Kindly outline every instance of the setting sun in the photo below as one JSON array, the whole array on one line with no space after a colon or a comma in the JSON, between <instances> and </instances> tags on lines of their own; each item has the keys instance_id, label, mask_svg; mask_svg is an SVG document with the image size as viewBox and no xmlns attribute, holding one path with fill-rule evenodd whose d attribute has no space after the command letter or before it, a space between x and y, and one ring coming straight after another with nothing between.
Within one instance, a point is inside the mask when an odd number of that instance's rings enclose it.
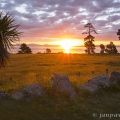
<instances>
[{"instance_id":1,"label":"setting sun","mask_svg":"<svg viewBox=\"0 0 120 120\"><path fill-rule=\"evenodd\" d=\"M67 40L62 40L61 42L60 40L60 45L65 49L65 53L70 53L70 49L73 45L73 41Z\"/></svg>"},{"instance_id":2,"label":"setting sun","mask_svg":"<svg viewBox=\"0 0 120 120\"><path fill-rule=\"evenodd\" d=\"M64 50L65 53L70 53L71 52L70 49L74 46L82 45L82 41L80 40L76 40L72 39L74 40L70 39L63 39L54 43L58 44L61 45L61 46Z\"/></svg>"}]
</instances>

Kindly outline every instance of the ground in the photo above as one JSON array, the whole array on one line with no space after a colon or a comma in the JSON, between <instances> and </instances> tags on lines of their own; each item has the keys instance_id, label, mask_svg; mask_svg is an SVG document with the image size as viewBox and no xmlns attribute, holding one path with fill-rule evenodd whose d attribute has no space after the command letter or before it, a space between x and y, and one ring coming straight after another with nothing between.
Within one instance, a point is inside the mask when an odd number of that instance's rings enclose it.
<instances>
[{"instance_id":1,"label":"ground","mask_svg":"<svg viewBox=\"0 0 120 120\"><path fill-rule=\"evenodd\" d=\"M43 97L34 99L25 98L24 100L18 101L10 99L0 101L0 119L3 120L61 120L97 120L101 116L103 117L99 119L109 119L110 116L104 116L107 114L119 114L120 109L120 105L119 101L120 97L120 86L116 85L109 88L98 91L92 95L88 92L84 91L80 91L77 89L77 85L86 83L90 78L101 74L105 74L107 68L109 70L109 74L113 71L120 71L120 54L102 54L104 55L98 54L93 55L77 54L30 54L26 55L22 54L15 54L10 56L10 60L7 67L5 69L1 69L0 74L0 90L5 91L10 94L14 91L28 84L33 83L39 82L43 88L44 92ZM54 72L65 74L68 76L74 88L77 93L76 99L71 99L68 95L58 95L52 88L50 84L50 78ZM120 119L120 118L115 116L110 119L115 120ZM92 75L92 71L94 71L94 75Z\"/></svg>"}]
</instances>

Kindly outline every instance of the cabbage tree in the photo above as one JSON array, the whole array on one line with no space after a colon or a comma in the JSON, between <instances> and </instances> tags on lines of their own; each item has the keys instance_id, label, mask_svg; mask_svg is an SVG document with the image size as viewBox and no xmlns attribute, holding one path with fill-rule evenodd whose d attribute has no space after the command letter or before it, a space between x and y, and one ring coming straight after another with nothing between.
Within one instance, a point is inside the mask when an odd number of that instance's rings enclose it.
<instances>
[{"instance_id":1,"label":"cabbage tree","mask_svg":"<svg viewBox=\"0 0 120 120\"><path fill-rule=\"evenodd\" d=\"M0 68L5 67L8 59L9 59L9 54L8 50L9 52L13 47L13 43L16 43L14 42L19 41L19 39L21 32L19 32L19 24L16 24L15 21L11 16L12 15L8 15L10 14L8 13L4 15L3 16L1 11L0 16Z\"/></svg>"}]
</instances>

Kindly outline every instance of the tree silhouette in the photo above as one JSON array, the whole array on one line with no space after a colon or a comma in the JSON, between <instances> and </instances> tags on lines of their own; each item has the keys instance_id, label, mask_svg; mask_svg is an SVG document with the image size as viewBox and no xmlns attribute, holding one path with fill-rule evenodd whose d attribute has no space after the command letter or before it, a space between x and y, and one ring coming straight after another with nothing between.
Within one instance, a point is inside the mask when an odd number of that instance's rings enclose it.
<instances>
[{"instance_id":1,"label":"tree silhouette","mask_svg":"<svg viewBox=\"0 0 120 120\"><path fill-rule=\"evenodd\" d=\"M89 54L92 54L90 53L94 54L95 53L94 48L95 50L95 46L93 42L94 42L94 38L96 38L92 36L91 33L94 32L96 34L98 34L95 29L91 23L87 23L84 27L88 29L84 32L81 34L87 34L89 35L85 38L84 39L84 44L86 48L85 52Z\"/></svg>"},{"instance_id":2,"label":"tree silhouette","mask_svg":"<svg viewBox=\"0 0 120 120\"><path fill-rule=\"evenodd\" d=\"M107 45L105 51L107 53L117 53L118 52L115 45L114 46L113 42L109 42L111 43Z\"/></svg>"},{"instance_id":3,"label":"tree silhouette","mask_svg":"<svg viewBox=\"0 0 120 120\"><path fill-rule=\"evenodd\" d=\"M84 41L84 44L86 48L85 52L89 54L93 53L94 55L95 51L94 53L95 46L93 42L94 42L94 37L90 35L85 38L84 39L85 43Z\"/></svg>"},{"instance_id":4,"label":"tree silhouette","mask_svg":"<svg viewBox=\"0 0 120 120\"><path fill-rule=\"evenodd\" d=\"M47 48L46 51L46 53L51 53L51 49Z\"/></svg>"},{"instance_id":5,"label":"tree silhouette","mask_svg":"<svg viewBox=\"0 0 120 120\"><path fill-rule=\"evenodd\" d=\"M32 52L30 48L29 48L25 43L21 44L20 49L19 47L20 51L18 51L18 54L31 54Z\"/></svg>"},{"instance_id":6,"label":"tree silhouette","mask_svg":"<svg viewBox=\"0 0 120 120\"><path fill-rule=\"evenodd\" d=\"M11 43L13 43L19 40L19 39L21 32L20 33L18 29L19 25L14 23L15 20L12 18L11 19L11 15L7 14L9 13L5 14L2 18L2 11L0 14L0 68L5 67L8 59L9 59L9 55L8 50L11 50L13 48L13 44Z\"/></svg>"},{"instance_id":7,"label":"tree silhouette","mask_svg":"<svg viewBox=\"0 0 120 120\"><path fill-rule=\"evenodd\" d=\"M118 29L117 35L119 35L119 37L118 37L120 41L120 29Z\"/></svg>"},{"instance_id":8,"label":"tree silhouette","mask_svg":"<svg viewBox=\"0 0 120 120\"><path fill-rule=\"evenodd\" d=\"M105 50L105 46L102 44L100 44L101 51L99 52L103 54Z\"/></svg>"}]
</instances>

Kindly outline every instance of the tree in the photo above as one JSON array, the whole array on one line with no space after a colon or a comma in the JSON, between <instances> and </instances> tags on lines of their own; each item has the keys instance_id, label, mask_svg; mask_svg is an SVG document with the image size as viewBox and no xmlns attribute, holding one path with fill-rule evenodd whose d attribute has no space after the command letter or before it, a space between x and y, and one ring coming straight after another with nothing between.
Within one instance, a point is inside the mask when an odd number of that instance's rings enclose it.
<instances>
[{"instance_id":1,"label":"tree","mask_svg":"<svg viewBox=\"0 0 120 120\"><path fill-rule=\"evenodd\" d=\"M2 17L2 11L0 14L0 68L5 67L8 59L9 59L9 55L8 50L11 50L13 48L13 44L11 43L16 43L14 42L19 41L19 39L21 32L19 32L19 24L15 24L14 21L15 21L8 13L6 14Z\"/></svg>"},{"instance_id":2,"label":"tree","mask_svg":"<svg viewBox=\"0 0 120 120\"><path fill-rule=\"evenodd\" d=\"M92 54L90 53L94 54L95 53L94 48L95 50L95 46L93 42L94 42L94 38L96 38L92 36L91 33L94 32L96 34L98 34L95 29L91 23L87 23L84 27L88 29L84 32L81 34L87 34L89 35L85 38L84 39L84 44L86 48L85 52L89 54Z\"/></svg>"},{"instance_id":3,"label":"tree","mask_svg":"<svg viewBox=\"0 0 120 120\"><path fill-rule=\"evenodd\" d=\"M107 53L117 53L118 52L115 45L114 46L113 42L109 42L111 43L107 45L105 51Z\"/></svg>"},{"instance_id":4,"label":"tree","mask_svg":"<svg viewBox=\"0 0 120 120\"><path fill-rule=\"evenodd\" d=\"M102 44L100 44L101 51L99 52L103 54L105 50L105 46Z\"/></svg>"},{"instance_id":5,"label":"tree","mask_svg":"<svg viewBox=\"0 0 120 120\"><path fill-rule=\"evenodd\" d=\"M118 37L120 41L120 29L118 29L117 35L119 35L119 37Z\"/></svg>"},{"instance_id":6,"label":"tree","mask_svg":"<svg viewBox=\"0 0 120 120\"><path fill-rule=\"evenodd\" d=\"M25 43L21 44L20 49L19 47L20 51L18 51L18 54L31 54L32 52L30 48L29 48Z\"/></svg>"},{"instance_id":7,"label":"tree","mask_svg":"<svg viewBox=\"0 0 120 120\"><path fill-rule=\"evenodd\" d=\"M89 54L92 54L90 53L94 54L95 52L94 53L95 46L93 42L94 41L94 37L90 35L91 36L86 36L88 37L84 38L85 43L84 44L86 48L85 52Z\"/></svg>"},{"instance_id":8,"label":"tree","mask_svg":"<svg viewBox=\"0 0 120 120\"><path fill-rule=\"evenodd\" d=\"M46 50L46 53L51 53L51 51L48 47Z\"/></svg>"}]
</instances>

